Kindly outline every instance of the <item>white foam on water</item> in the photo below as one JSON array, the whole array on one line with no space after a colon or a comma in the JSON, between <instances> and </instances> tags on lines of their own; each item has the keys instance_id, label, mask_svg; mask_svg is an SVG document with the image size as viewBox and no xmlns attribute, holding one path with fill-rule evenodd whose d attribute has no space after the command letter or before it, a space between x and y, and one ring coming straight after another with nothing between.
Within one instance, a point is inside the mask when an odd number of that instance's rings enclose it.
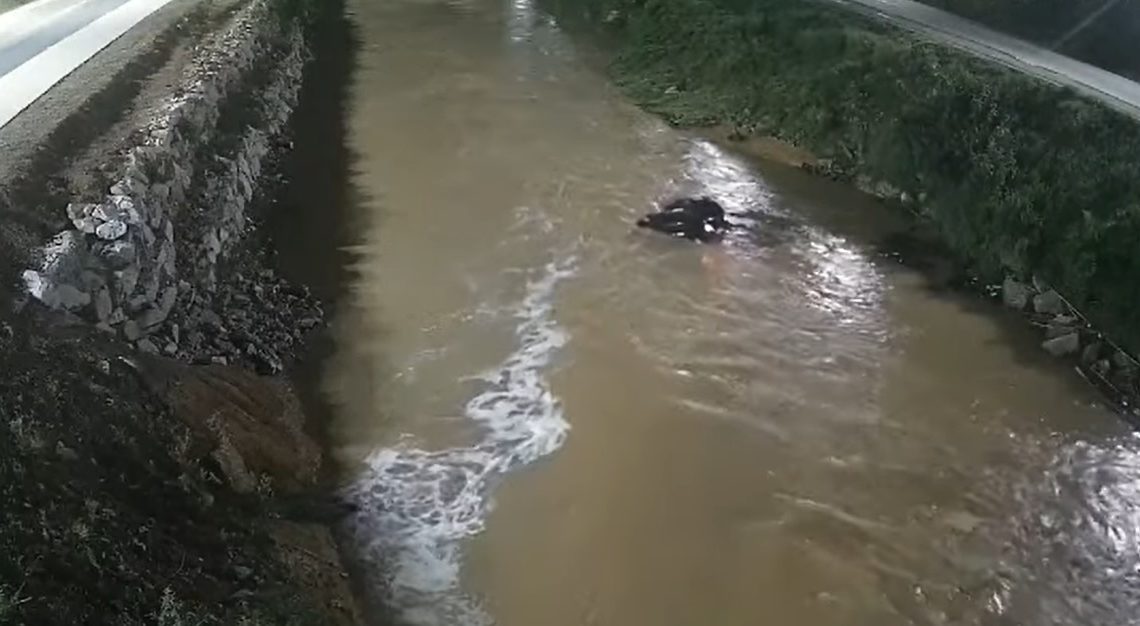
<instances>
[{"instance_id":1,"label":"white foam on water","mask_svg":"<svg viewBox=\"0 0 1140 626\"><path fill-rule=\"evenodd\" d=\"M347 492L360 507L350 526L367 562L378 565L383 574L388 603L405 623L418 626L480 626L494 623L477 602L463 593L459 585L462 540L482 531L490 505L490 492L494 482L506 472L552 453L562 445L569 429L558 399L551 393L544 373L568 338L553 317L553 299L557 284L574 273L575 261L571 258L543 266L538 278L529 282L526 295L516 311L518 347L496 368L477 377L486 387L466 404L465 415L485 427L483 439L473 446L430 451L416 448L411 442L375 452L368 460L368 470Z\"/></svg>"}]
</instances>

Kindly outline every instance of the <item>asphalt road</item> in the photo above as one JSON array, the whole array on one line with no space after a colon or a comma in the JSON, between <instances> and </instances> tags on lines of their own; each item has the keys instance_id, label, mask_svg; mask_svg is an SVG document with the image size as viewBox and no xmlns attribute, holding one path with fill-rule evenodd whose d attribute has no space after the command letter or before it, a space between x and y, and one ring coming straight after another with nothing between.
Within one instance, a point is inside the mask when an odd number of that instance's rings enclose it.
<instances>
[{"instance_id":1,"label":"asphalt road","mask_svg":"<svg viewBox=\"0 0 1140 626\"><path fill-rule=\"evenodd\" d=\"M172 0L38 0L0 15L0 128L5 125L62 79L138 23Z\"/></svg>"},{"instance_id":2,"label":"asphalt road","mask_svg":"<svg viewBox=\"0 0 1140 626\"><path fill-rule=\"evenodd\" d=\"M27 5L22 9L0 15L0 77L46 49L73 34L99 17L123 4L127 0L49 0L45 2Z\"/></svg>"},{"instance_id":3,"label":"asphalt road","mask_svg":"<svg viewBox=\"0 0 1140 626\"><path fill-rule=\"evenodd\" d=\"M1131 80L1048 50L1036 45L990 29L979 24L912 0L822 0L845 6L859 12L916 32L922 35L1053 83L1070 87L1140 120L1140 84Z\"/></svg>"}]
</instances>

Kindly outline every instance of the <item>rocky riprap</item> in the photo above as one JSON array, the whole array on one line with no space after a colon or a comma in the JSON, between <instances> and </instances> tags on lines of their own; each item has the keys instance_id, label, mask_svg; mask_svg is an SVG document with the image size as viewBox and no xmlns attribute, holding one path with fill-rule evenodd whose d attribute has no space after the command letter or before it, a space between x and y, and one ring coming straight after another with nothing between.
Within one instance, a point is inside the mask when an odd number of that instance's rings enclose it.
<instances>
[{"instance_id":1,"label":"rocky riprap","mask_svg":"<svg viewBox=\"0 0 1140 626\"><path fill-rule=\"evenodd\" d=\"M248 206L254 199L264 164L297 101L307 49L300 25L289 26L272 16L268 0L255 0L241 9L223 29L200 44L171 98L162 103L122 149L121 170L103 197L88 201L78 200L60 208L71 228L59 233L39 251L39 262L22 273L27 292L50 308L70 312L136 344L140 350L161 351L181 339L181 331L166 323L178 306L188 310L190 323L198 321L184 300L195 295L208 306L227 307L251 295L224 289L206 299L199 295L216 287L218 265L249 228ZM257 347L251 355L266 368L279 371L273 349ZM186 351L191 357L211 350L196 343ZM225 343L210 356L233 358Z\"/></svg>"},{"instance_id":2,"label":"rocky riprap","mask_svg":"<svg viewBox=\"0 0 1140 626\"><path fill-rule=\"evenodd\" d=\"M1096 329L1086 317L1072 306L1061 294L1040 280L1023 281L1008 276L1000 287L1000 296L1005 306L1026 315L1043 333L1042 348L1053 356L1076 359L1083 374L1106 392L1133 418L1140 416L1140 362Z\"/></svg>"},{"instance_id":3,"label":"rocky riprap","mask_svg":"<svg viewBox=\"0 0 1140 626\"><path fill-rule=\"evenodd\" d=\"M277 375L282 373L287 363L295 357L306 335L324 324L324 313L321 303L305 288L283 279L270 267L258 270L255 265L251 270L223 277L213 290L197 290L186 284L184 294L168 320L159 331L137 340L138 347L144 352L169 355L194 364L237 364L263 375Z\"/></svg>"},{"instance_id":4,"label":"rocky riprap","mask_svg":"<svg viewBox=\"0 0 1140 626\"><path fill-rule=\"evenodd\" d=\"M276 274L253 208L298 96L308 51L296 0L252 0L238 8L226 25L200 43L171 94L108 160L98 188L58 207L58 231L21 267L26 292L0 307L0 520L0 624L227 624L352 625L362 623L328 525L346 505L321 493L322 455L296 394L282 373L296 358L307 333L323 325L323 306L311 293Z\"/></svg>"}]
</instances>

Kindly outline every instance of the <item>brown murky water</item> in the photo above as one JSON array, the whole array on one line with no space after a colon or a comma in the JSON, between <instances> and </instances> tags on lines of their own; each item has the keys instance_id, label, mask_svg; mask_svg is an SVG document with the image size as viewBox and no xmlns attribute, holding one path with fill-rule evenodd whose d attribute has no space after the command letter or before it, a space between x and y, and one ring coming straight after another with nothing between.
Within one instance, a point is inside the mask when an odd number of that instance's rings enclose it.
<instances>
[{"instance_id":1,"label":"brown murky water","mask_svg":"<svg viewBox=\"0 0 1140 626\"><path fill-rule=\"evenodd\" d=\"M1040 356L1028 331L983 302L930 289L923 277L874 251L893 226L886 213L857 193L666 128L621 99L554 24L527 0L357 0L351 3L363 45L352 91L349 143L358 158L353 181L365 198L350 294L335 323L336 348L321 383L335 409L334 446L355 472L348 490L364 507L351 524L378 594L409 624L535 626L1006 624L1120 624L1140 622L1140 443L1094 399L1076 375ZM657 200L677 193L708 193L724 201L743 228L720 247L697 246L631 231L630 223Z\"/></svg>"}]
</instances>

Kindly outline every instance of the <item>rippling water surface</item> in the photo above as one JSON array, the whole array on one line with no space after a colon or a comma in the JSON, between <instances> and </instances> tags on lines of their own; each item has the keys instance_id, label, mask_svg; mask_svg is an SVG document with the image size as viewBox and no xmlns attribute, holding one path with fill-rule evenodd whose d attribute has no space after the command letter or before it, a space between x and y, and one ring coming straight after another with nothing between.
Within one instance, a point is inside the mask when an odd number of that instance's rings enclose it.
<instances>
[{"instance_id":1,"label":"rippling water surface","mask_svg":"<svg viewBox=\"0 0 1140 626\"><path fill-rule=\"evenodd\" d=\"M1006 624L1126 624L1139 622L1140 444L1065 367L1042 358L1029 331L984 302L931 288L923 277L876 251L897 226L883 209L852 191L666 127L622 100L552 21L527 0L354 0L353 15L363 43L350 99L354 186L364 197L349 296L335 323L336 348L320 383L335 410L333 444L353 474L346 491L363 506L350 525L375 592L408 624L535 626ZM631 221L662 198L681 193L714 195L743 227L721 246L692 245L630 230Z\"/></svg>"}]
</instances>

